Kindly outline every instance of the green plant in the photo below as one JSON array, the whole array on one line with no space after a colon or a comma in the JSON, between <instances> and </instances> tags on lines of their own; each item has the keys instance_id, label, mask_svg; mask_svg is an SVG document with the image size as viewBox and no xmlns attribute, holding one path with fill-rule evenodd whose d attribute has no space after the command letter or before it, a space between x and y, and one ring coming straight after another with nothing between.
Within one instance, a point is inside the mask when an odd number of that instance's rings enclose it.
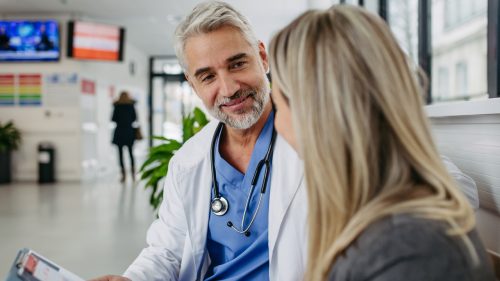
<instances>
[{"instance_id":1,"label":"green plant","mask_svg":"<svg viewBox=\"0 0 500 281\"><path fill-rule=\"evenodd\" d=\"M198 132L209 122L205 114L197 106L192 112L183 118L183 131L182 142L173 139L169 139L158 136L153 136L154 139L163 141L162 144L152 147L150 150L147 158L140 168L141 180L146 180L145 187L147 189L151 189L150 202L154 210L157 210L163 199L163 189L158 186L159 181L165 177L168 171L168 165L175 152L189 139Z\"/></svg>"},{"instance_id":2,"label":"green plant","mask_svg":"<svg viewBox=\"0 0 500 281\"><path fill-rule=\"evenodd\" d=\"M2 124L0 122L0 153L2 152L14 150L18 149L19 146L21 142L21 135L20 131L16 128L12 121L6 122L8 123Z\"/></svg>"}]
</instances>

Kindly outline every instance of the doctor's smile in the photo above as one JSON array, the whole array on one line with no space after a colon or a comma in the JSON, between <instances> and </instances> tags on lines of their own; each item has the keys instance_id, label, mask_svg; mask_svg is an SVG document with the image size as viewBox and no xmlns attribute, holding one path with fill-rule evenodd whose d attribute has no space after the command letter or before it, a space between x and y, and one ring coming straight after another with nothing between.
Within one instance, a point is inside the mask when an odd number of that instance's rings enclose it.
<instances>
[{"instance_id":1,"label":"doctor's smile","mask_svg":"<svg viewBox=\"0 0 500 281\"><path fill-rule=\"evenodd\" d=\"M245 95L240 94L238 93L233 96L235 97L230 98L229 101L225 101L226 99L219 105L220 109L225 108L231 111L238 113L244 113L246 110L248 106L252 105L255 100L254 97L255 95L252 91L252 93Z\"/></svg>"}]
</instances>

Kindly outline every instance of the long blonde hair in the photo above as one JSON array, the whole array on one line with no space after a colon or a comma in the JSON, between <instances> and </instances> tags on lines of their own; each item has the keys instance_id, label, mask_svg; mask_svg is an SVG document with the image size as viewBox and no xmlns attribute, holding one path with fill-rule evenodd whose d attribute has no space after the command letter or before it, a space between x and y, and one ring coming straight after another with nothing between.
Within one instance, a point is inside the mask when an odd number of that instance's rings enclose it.
<instances>
[{"instance_id":1,"label":"long blonde hair","mask_svg":"<svg viewBox=\"0 0 500 281\"><path fill-rule=\"evenodd\" d=\"M384 21L363 9L347 5L338 5L324 11L309 11L305 13L275 35L270 44L270 60L273 81L289 99L298 142L304 162L308 195L309 250L306 280L325 280L336 259L369 225L388 215L406 213L425 218L443 221L449 225L448 234L460 236L474 257L475 253L466 235L475 225L473 211L447 172L440 158L431 136L428 121L423 111L422 92L408 58L402 51Z\"/></svg>"}]
</instances>

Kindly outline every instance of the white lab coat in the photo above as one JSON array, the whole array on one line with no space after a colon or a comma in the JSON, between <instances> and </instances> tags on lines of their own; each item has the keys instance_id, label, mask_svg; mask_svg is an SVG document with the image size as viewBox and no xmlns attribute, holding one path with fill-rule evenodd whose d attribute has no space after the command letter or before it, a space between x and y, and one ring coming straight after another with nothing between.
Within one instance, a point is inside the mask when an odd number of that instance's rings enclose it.
<instances>
[{"instance_id":1,"label":"white lab coat","mask_svg":"<svg viewBox=\"0 0 500 281\"><path fill-rule=\"evenodd\" d=\"M212 184L210 153L211 140L218 122L213 121L184 145L171 160L164 187L164 200L160 207L159 218L153 223L148 231L147 238L148 247L143 250L124 275L134 281L139 280L149 281L158 280L178 280L185 281L202 280L210 262L206 248L206 244ZM286 281L301 280L305 271L307 251L307 229L306 225L307 201L303 177L303 169L302 164L295 151L279 135L276 140L272 166L269 211L268 241L269 245L269 272L271 280L282 280Z\"/></svg>"}]
</instances>

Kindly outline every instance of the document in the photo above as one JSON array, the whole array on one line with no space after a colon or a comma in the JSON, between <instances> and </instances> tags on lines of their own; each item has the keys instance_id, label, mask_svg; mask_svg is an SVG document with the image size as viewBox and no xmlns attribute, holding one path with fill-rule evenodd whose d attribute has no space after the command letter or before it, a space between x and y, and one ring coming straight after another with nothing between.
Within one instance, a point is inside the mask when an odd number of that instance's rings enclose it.
<instances>
[{"instance_id":1,"label":"document","mask_svg":"<svg viewBox=\"0 0 500 281\"><path fill-rule=\"evenodd\" d=\"M20 250L13 264L5 281L83 281L85 280L59 266L58 265L32 250L24 248Z\"/></svg>"}]
</instances>

